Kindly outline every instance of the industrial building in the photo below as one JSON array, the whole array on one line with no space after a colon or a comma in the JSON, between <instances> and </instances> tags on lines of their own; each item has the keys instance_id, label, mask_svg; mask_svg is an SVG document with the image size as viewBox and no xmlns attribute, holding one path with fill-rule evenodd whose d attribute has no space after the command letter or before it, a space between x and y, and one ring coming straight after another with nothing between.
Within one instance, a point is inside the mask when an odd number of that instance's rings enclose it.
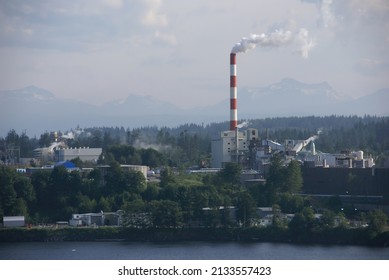
<instances>
[{"instance_id":1,"label":"industrial building","mask_svg":"<svg viewBox=\"0 0 389 280\"><path fill-rule=\"evenodd\" d=\"M94 226L92 225L99 226L120 226L122 223L122 219L123 211L119 210L120 211L112 212L104 212L102 211L98 213L73 214L71 219L69 221L69 225L72 226Z\"/></svg>"},{"instance_id":2,"label":"industrial building","mask_svg":"<svg viewBox=\"0 0 389 280\"><path fill-rule=\"evenodd\" d=\"M70 149L66 143L66 139L70 139L74 137L72 133L67 134L69 135L64 135L60 132L50 132L50 139L51 143L48 147L38 148L33 151L33 158L42 164L49 162L58 162L69 161L78 158L82 161L91 162L97 162L102 153L102 148L76 147L71 147Z\"/></svg>"},{"instance_id":3,"label":"industrial building","mask_svg":"<svg viewBox=\"0 0 389 280\"><path fill-rule=\"evenodd\" d=\"M250 154L258 140L258 129L249 129L241 131L237 129L234 131L224 131L220 133L219 137L212 139L212 168L223 168L226 163L231 162L238 162L244 165L249 165L250 160L252 157Z\"/></svg>"},{"instance_id":4,"label":"industrial building","mask_svg":"<svg viewBox=\"0 0 389 280\"><path fill-rule=\"evenodd\" d=\"M11 227L24 227L25 225L25 217L23 216L4 216L3 219L3 226L8 228Z\"/></svg>"},{"instance_id":5,"label":"industrial building","mask_svg":"<svg viewBox=\"0 0 389 280\"><path fill-rule=\"evenodd\" d=\"M323 153L319 152L302 153L299 155L303 160L305 166L310 167L322 167L326 168L330 167L345 168L371 168L375 165L374 160L370 155L365 159L363 151L343 151L343 152L336 154Z\"/></svg>"},{"instance_id":6,"label":"industrial building","mask_svg":"<svg viewBox=\"0 0 389 280\"><path fill-rule=\"evenodd\" d=\"M49 147L46 147L34 149L33 154L34 159L43 163L44 162L50 162L55 161L55 150L62 147L65 148L67 147L65 143L63 142L52 142Z\"/></svg>"},{"instance_id":7,"label":"industrial building","mask_svg":"<svg viewBox=\"0 0 389 280\"><path fill-rule=\"evenodd\" d=\"M292 139L285 140L280 143L269 139L268 134L261 139L256 128L242 129L243 125L238 125L237 110L237 88L236 65L236 54L232 53L230 57L230 125L229 130L223 131L213 139L211 144L212 162L212 168L223 168L228 163L237 163L243 168L242 179L246 184L253 183L265 184L271 158L276 154L280 155L286 165L293 160L300 161L302 168L303 186L302 191L299 195L326 201L333 196L354 211L364 211L379 208L389 214L389 168L376 168L372 155L367 155L362 151L341 151L335 154L317 151L315 142L320 136L320 131L307 139L298 140ZM257 223L265 226L272 223L271 214L262 217ZM245 178L246 172L250 173L250 178Z\"/></svg>"},{"instance_id":8,"label":"industrial building","mask_svg":"<svg viewBox=\"0 0 389 280\"><path fill-rule=\"evenodd\" d=\"M99 158L102 153L102 148L94 148L84 147L82 148L60 148L55 150L55 160L58 161L68 161L73 159L78 158L83 161L93 162L97 162Z\"/></svg>"},{"instance_id":9,"label":"industrial building","mask_svg":"<svg viewBox=\"0 0 389 280\"><path fill-rule=\"evenodd\" d=\"M83 161L93 162L97 162L97 161L102 153L102 148L91 148L87 147L75 148L68 148L65 143L61 142L54 142L48 147L34 149L33 154L35 159L41 161L39 162L67 161L78 158Z\"/></svg>"},{"instance_id":10,"label":"industrial building","mask_svg":"<svg viewBox=\"0 0 389 280\"><path fill-rule=\"evenodd\" d=\"M281 143L268 139L267 132L265 139L260 140L258 130L253 128L243 128L244 124L238 124L237 95L237 76L236 53L230 53L230 125L229 130L223 131L213 139L211 144L212 162L211 164L212 168L223 168L228 163L232 162L240 164L245 169L254 169L264 176L270 162L270 158L277 152L284 157L286 164L292 160L297 160L304 164L305 167L322 167L327 168L331 167L338 168L370 168L374 166L374 159L370 156L365 159L363 151L344 151L337 154L332 154L317 152L314 141L320 136L320 131L307 139L299 140L289 139Z\"/></svg>"},{"instance_id":11,"label":"industrial building","mask_svg":"<svg viewBox=\"0 0 389 280\"><path fill-rule=\"evenodd\" d=\"M316 150L314 139L318 139L316 135L305 140L286 140L284 144L282 144L269 140L262 140L260 145L255 152L256 156L255 160L259 170L260 170L269 164L271 155L278 152L283 155L287 160L287 162L291 160L296 160L302 163L306 167L340 168L371 168L375 165L374 160L370 155L365 158L363 151L342 151L339 153L324 153Z\"/></svg>"}]
</instances>

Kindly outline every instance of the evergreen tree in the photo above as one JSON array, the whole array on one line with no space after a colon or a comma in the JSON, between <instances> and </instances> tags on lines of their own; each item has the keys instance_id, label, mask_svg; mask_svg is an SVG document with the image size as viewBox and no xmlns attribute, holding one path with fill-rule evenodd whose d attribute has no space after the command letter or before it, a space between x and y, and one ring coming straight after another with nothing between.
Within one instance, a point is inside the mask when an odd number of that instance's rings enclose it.
<instances>
[{"instance_id":1,"label":"evergreen tree","mask_svg":"<svg viewBox=\"0 0 389 280\"><path fill-rule=\"evenodd\" d=\"M221 181L226 184L230 184L231 186L235 186L240 185L240 178L242 170L242 168L239 164L230 162L225 165L225 166L220 172Z\"/></svg>"},{"instance_id":2,"label":"evergreen tree","mask_svg":"<svg viewBox=\"0 0 389 280\"><path fill-rule=\"evenodd\" d=\"M249 192L245 191L241 191L238 195L236 203L238 209L237 214L237 218L245 227L250 226L252 219L256 217L256 204L254 200L251 196Z\"/></svg>"},{"instance_id":3,"label":"evergreen tree","mask_svg":"<svg viewBox=\"0 0 389 280\"><path fill-rule=\"evenodd\" d=\"M14 175L13 171L9 168L4 166L0 166L0 204L2 207L2 212L6 215L13 215L13 209L15 206L17 199L17 194L14 188Z\"/></svg>"},{"instance_id":4,"label":"evergreen tree","mask_svg":"<svg viewBox=\"0 0 389 280\"><path fill-rule=\"evenodd\" d=\"M375 210L368 213L368 220L369 230L374 233L382 233L387 224L388 218L386 214L381 210Z\"/></svg>"},{"instance_id":5,"label":"evergreen tree","mask_svg":"<svg viewBox=\"0 0 389 280\"><path fill-rule=\"evenodd\" d=\"M267 178L267 184L268 186L274 193L282 191L286 189L285 185L286 181L286 174L285 169L283 165L281 156L278 154L276 154L271 157L269 171Z\"/></svg>"},{"instance_id":6,"label":"evergreen tree","mask_svg":"<svg viewBox=\"0 0 389 280\"><path fill-rule=\"evenodd\" d=\"M150 204L152 216L152 219L154 227L180 227L182 224L182 211L178 203L174 201L166 200L162 200L158 201L152 201Z\"/></svg>"},{"instance_id":7,"label":"evergreen tree","mask_svg":"<svg viewBox=\"0 0 389 280\"><path fill-rule=\"evenodd\" d=\"M300 165L297 161L293 160L289 164L286 170L286 176L285 189L284 191L292 193L298 193L300 192L303 185L303 179Z\"/></svg>"}]
</instances>

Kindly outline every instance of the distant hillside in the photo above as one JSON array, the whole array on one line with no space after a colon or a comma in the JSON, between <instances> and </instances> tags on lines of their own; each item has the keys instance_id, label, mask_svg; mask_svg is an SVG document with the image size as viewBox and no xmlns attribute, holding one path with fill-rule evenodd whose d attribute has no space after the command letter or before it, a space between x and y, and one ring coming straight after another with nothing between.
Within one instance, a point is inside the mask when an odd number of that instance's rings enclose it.
<instances>
[{"instance_id":1,"label":"distant hillside","mask_svg":"<svg viewBox=\"0 0 389 280\"><path fill-rule=\"evenodd\" d=\"M379 90L374 93L370 95L364 96L358 99L351 103L354 108L350 108L351 112L359 111L360 112L367 112L367 114L373 115L384 116L382 115L389 116L389 88L385 88L380 90Z\"/></svg>"},{"instance_id":2,"label":"distant hillside","mask_svg":"<svg viewBox=\"0 0 389 280\"><path fill-rule=\"evenodd\" d=\"M306 116L313 115L317 116L340 115L356 115L360 116L367 115L372 115L385 116L389 115L389 107L383 104L389 104L389 89L384 89L358 99L353 99L339 94L326 82L315 84L307 84L291 79L283 79L282 81L262 88L244 88L238 89L238 118L256 118L294 116ZM225 108L229 108L229 100L227 99L217 105L207 109L211 112L221 114Z\"/></svg>"},{"instance_id":3,"label":"distant hillside","mask_svg":"<svg viewBox=\"0 0 389 280\"><path fill-rule=\"evenodd\" d=\"M218 104L211 106L184 110L174 105L149 96L140 96L132 94L123 100L112 101L100 106L96 106L70 99L62 99L57 97L49 91L33 86L20 89L5 91L0 91L0 102L1 106L0 119L0 136L4 136L11 128L20 131L26 130L28 135L38 135L47 130L67 130L78 126L82 127L103 126L122 126L126 128L130 128L155 125L172 127L187 123L204 124L229 120L229 93L226 94L226 99ZM389 116L389 89L383 89L374 93L355 100L340 95L326 82L315 84L307 84L291 79L284 79L280 82L261 88L238 88L238 119L251 119L272 117L301 116L356 115L361 116L366 115Z\"/></svg>"}]
</instances>

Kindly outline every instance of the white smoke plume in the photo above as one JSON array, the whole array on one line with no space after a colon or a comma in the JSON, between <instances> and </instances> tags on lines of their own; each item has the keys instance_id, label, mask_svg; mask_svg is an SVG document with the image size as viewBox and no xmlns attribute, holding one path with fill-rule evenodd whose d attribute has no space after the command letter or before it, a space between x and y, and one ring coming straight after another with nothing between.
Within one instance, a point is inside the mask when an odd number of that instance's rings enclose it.
<instances>
[{"instance_id":1,"label":"white smoke plume","mask_svg":"<svg viewBox=\"0 0 389 280\"><path fill-rule=\"evenodd\" d=\"M133 144L133 147L139 149L148 149L150 148L155 150L159 152L164 152L168 151L172 149L172 147L173 146L169 145L151 144L151 143L144 142L138 139L137 138Z\"/></svg>"},{"instance_id":2,"label":"white smoke plume","mask_svg":"<svg viewBox=\"0 0 389 280\"><path fill-rule=\"evenodd\" d=\"M333 0L301 0L302 2L306 2L316 4L317 7L320 14L319 25L325 28L331 27L336 25L336 18L332 10L333 10Z\"/></svg>"},{"instance_id":3,"label":"white smoke plume","mask_svg":"<svg viewBox=\"0 0 389 280\"><path fill-rule=\"evenodd\" d=\"M309 53L310 51L315 45L312 39L309 38L309 35L307 30L305 29L300 29L300 30L296 38L296 42L298 43L299 47L297 50L298 53L304 58L308 58Z\"/></svg>"},{"instance_id":4,"label":"white smoke plume","mask_svg":"<svg viewBox=\"0 0 389 280\"><path fill-rule=\"evenodd\" d=\"M322 23L325 28L335 25L335 17L332 12L332 0L322 0L320 8L321 16Z\"/></svg>"},{"instance_id":5,"label":"white smoke plume","mask_svg":"<svg viewBox=\"0 0 389 280\"><path fill-rule=\"evenodd\" d=\"M240 129L244 127L248 127L249 123L250 122L245 121L237 125L237 128Z\"/></svg>"},{"instance_id":6,"label":"white smoke plume","mask_svg":"<svg viewBox=\"0 0 389 280\"><path fill-rule=\"evenodd\" d=\"M269 34L262 33L261 35L252 34L248 37L243 37L240 42L235 44L231 51L233 53L244 53L249 50L253 49L257 46L268 47L279 47L293 44L297 44L297 51L305 58L307 58L310 50L314 45L313 41L309 38L308 31L302 28L296 35L292 31L286 30L277 30Z\"/></svg>"}]
</instances>

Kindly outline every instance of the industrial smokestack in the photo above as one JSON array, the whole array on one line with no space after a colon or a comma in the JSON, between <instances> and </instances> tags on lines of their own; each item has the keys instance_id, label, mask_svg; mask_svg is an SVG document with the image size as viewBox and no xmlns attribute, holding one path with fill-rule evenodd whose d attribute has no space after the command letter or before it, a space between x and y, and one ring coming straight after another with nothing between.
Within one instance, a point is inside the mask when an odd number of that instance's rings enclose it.
<instances>
[{"instance_id":1,"label":"industrial smokestack","mask_svg":"<svg viewBox=\"0 0 389 280\"><path fill-rule=\"evenodd\" d=\"M304 58L307 58L310 50L314 45L313 41L308 36L308 31L302 27L296 35L291 31L277 30L269 34L262 33L261 35L252 34L248 37L242 38L240 42L236 43L233 47L230 54L230 130L234 131L238 129L237 116L237 84L236 61L236 54L245 52L256 47L258 45L264 47L277 47L295 43L299 46L297 50Z\"/></svg>"},{"instance_id":2,"label":"industrial smokestack","mask_svg":"<svg viewBox=\"0 0 389 280\"><path fill-rule=\"evenodd\" d=\"M237 126L237 86L236 65L236 53L231 53L230 56L230 130L236 130Z\"/></svg>"}]
</instances>

